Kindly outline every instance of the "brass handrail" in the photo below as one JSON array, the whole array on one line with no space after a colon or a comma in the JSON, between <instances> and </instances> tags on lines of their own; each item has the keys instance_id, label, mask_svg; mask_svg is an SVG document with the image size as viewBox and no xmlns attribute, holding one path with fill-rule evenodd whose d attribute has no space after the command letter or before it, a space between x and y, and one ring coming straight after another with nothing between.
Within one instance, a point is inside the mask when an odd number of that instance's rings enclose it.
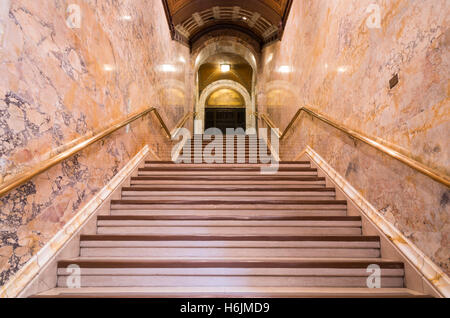
<instances>
[{"instance_id":1,"label":"brass handrail","mask_svg":"<svg viewBox=\"0 0 450 318\"><path fill-rule=\"evenodd\" d=\"M80 142L66 150L48 159L43 161L36 166L24 172L17 175L10 180L0 184L0 197L1 197L13 189L30 180L34 177L44 172L55 165L63 161L84 149L90 145L98 141L103 139L123 127L152 112L154 113L166 135L167 138L172 139L172 135L164 122L157 109L153 107L131 116L124 120L112 125L111 126L92 136L87 136ZM182 127L178 125L184 125L188 118L194 114L191 112L185 116L175 128L175 130Z\"/></svg>"},{"instance_id":2,"label":"brass handrail","mask_svg":"<svg viewBox=\"0 0 450 318\"><path fill-rule=\"evenodd\" d=\"M303 112L304 112L341 131L348 135L365 143L366 144L371 146L389 156L407 165L417 171L429 177L438 182L450 187L450 177L444 174L441 174L433 169L417 161L412 158L397 151L369 137L337 123L328 118L305 107L301 107L296 113L282 134L279 135L280 141L285 138L287 134L301 114ZM266 114L256 114L272 129L277 128Z\"/></svg>"}]
</instances>

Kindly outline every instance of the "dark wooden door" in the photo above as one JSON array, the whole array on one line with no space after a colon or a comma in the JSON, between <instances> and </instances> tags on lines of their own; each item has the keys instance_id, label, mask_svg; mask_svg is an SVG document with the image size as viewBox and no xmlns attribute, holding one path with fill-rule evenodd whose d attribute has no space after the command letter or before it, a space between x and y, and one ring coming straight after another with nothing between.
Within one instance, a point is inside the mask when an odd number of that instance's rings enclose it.
<instances>
[{"instance_id":1,"label":"dark wooden door","mask_svg":"<svg viewBox=\"0 0 450 318\"><path fill-rule=\"evenodd\" d=\"M229 128L237 129L238 128L242 128L245 132L246 128L246 108L205 108L205 130L213 127L217 128L221 130L223 134L226 134L226 129Z\"/></svg>"}]
</instances>

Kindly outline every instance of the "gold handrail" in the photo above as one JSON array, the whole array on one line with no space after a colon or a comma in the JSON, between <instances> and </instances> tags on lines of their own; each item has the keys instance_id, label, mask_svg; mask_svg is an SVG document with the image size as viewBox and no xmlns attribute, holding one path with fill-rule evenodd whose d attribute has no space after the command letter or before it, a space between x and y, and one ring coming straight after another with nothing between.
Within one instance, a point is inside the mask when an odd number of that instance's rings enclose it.
<instances>
[{"instance_id":1,"label":"gold handrail","mask_svg":"<svg viewBox=\"0 0 450 318\"><path fill-rule=\"evenodd\" d=\"M43 161L36 166L27 171L24 172L17 175L12 179L5 182L0 185L0 197L1 197L13 189L30 180L34 177L44 172L55 165L63 161L84 149L90 145L110 135L121 128L152 112L154 113L166 135L167 138L172 139L172 135L164 122L157 109L152 107L135 115L133 115L124 120L113 125L90 137L88 136L74 146L48 159ZM189 117L193 115L193 112L186 114L180 122L175 128L175 130L180 128L185 124Z\"/></svg>"},{"instance_id":2,"label":"gold handrail","mask_svg":"<svg viewBox=\"0 0 450 318\"><path fill-rule=\"evenodd\" d=\"M371 146L389 156L407 165L417 171L429 177L438 182L450 187L450 179L446 174L441 174L433 169L417 161L412 158L397 151L369 137L337 123L328 118L305 107L301 107L294 116L284 131L279 137L280 140L284 139L289 131L301 114L303 112L304 112L341 131L348 135L365 143L366 144ZM266 114L256 114L272 129L277 128Z\"/></svg>"}]
</instances>

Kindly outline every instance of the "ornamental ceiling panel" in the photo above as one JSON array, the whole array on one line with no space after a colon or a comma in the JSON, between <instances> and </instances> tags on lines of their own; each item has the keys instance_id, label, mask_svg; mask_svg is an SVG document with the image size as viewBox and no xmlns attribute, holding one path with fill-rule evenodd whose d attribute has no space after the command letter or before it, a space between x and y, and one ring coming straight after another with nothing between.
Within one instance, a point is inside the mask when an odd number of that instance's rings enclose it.
<instances>
[{"instance_id":1,"label":"ornamental ceiling panel","mask_svg":"<svg viewBox=\"0 0 450 318\"><path fill-rule=\"evenodd\" d=\"M179 0L162 0L165 7L168 20L172 33L173 38L182 42L191 44L203 35L213 31L222 30L238 30L252 36L255 39L262 45L280 39L292 4L292 0Z\"/></svg>"}]
</instances>

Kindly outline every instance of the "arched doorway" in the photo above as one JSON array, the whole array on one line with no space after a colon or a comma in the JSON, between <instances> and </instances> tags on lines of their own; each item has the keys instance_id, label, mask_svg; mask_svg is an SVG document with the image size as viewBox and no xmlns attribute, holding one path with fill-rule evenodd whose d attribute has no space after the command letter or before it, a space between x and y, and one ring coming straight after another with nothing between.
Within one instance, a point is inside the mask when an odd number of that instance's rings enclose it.
<instances>
[{"instance_id":1,"label":"arched doorway","mask_svg":"<svg viewBox=\"0 0 450 318\"><path fill-rule=\"evenodd\" d=\"M206 116L206 108L222 108L219 112L221 116L225 117L223 121L228 120L231 125L232 116L240 126L246 130L251 128L255 128L254 108L255 106L253 100L248 92L243 86L236 82L229 80L219 80L206 87L202 92L197 107L197 113L194 130L196 134L202 134L206 128L206 119L211 118ZM245 118L245 128L244 126L242 118ZM221 123L221 126L226 128L224 125L226 123ZM235 128L233 123L229 128ZM229 109L228 110L226 114L225 109Z\"/></svg>"},{"instance_id":2,"label":"arched doorway","mask_svg":"<svg viewBox=\"0 0 450 318\"><path fill-rule=\"evenodd\" d=\"M251 49L237 42L224 40L210 43L198 50L194 56L194 67L196 71L197 94L195 110L196 114L194 126L194 130L195 134L204 134L205 128L209 127L214 111L217 117L229 122L229 128L236 128L236 125L245 129L256 129L256 120L255 115L256 111L255 82L257 67L257 63L254 54ZM219 89L227 89L234 90L243 97L245 103L239 107L235 106L225 109L227 105L221 105L221 109L205 111L205 108L213 108L207 105L207 100L213 92ZM222 129L222 124L219 119L219 127L216 128ZM222 70L221 66L228 66L228 69ZM205 120L209 120L207 126Z\"/></svg>"},{"instance_id":3,"label":"arched doorway","mask_svg":"<svg viewBox=\"0 0 450 318\"><path fill-rule=\"evenodd\" d=\"M246 130L246 106L244 98L240 93L235 90L230 88L222 87L210 94L206 101L205 110L205 131L210 128L217 128L222 131L225 135L228 128L236 130L240 128L244 131Z\"/></svg>"}]
</instances>

